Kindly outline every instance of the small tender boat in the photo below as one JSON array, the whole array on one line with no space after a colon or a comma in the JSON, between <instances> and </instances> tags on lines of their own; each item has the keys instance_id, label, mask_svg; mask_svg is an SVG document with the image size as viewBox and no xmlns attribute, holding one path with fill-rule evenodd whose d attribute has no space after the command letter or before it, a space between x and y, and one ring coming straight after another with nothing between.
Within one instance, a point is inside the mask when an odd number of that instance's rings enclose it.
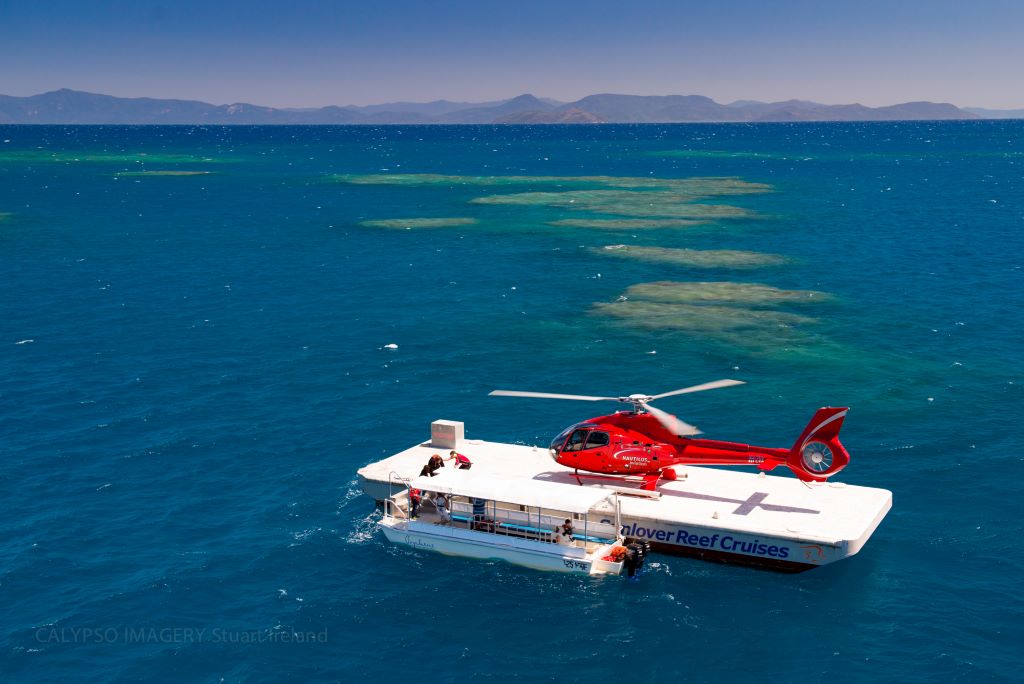
<instances>
[{"instance_id":1,"label":"small tender boat","mask_svg":"<svg viewBox=\"0 0 1024 684\"><path fill-rule=\"evenodd\" d=\"M624 547L617 494L608 490L527 479L497 479L454 469L430 477L419 477L409 482L409 488L387 499L380 525L386 537L392 542L448 555L485 559L498 559L535 569L596 575L621 573L627 561L632 567L634 555ZM413 499L418 495L422 497L413 514Z\"/></svg>"}]
</instances>

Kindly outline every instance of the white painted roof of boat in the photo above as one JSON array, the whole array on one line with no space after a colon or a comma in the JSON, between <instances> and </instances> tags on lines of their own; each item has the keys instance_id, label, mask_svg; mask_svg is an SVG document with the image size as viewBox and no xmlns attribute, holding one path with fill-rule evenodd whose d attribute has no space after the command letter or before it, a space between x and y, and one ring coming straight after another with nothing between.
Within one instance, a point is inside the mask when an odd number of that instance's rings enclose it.
<instances>
[{"instance_id":1,"label":"white painted roof of boat","mask_svg":"<svg viewBox=\"0 0 1024 684\"><path fill-rule=\"evenodd\" d=\"M443 492L447 494L552 509L574 513L586 513L599 503L608 499L614 493L606 490L526 478L496 478L492 475L451 468L440 471L434 477L424 476L413 479L409 486L429 492Z\"/></svg>"}]
</instances>

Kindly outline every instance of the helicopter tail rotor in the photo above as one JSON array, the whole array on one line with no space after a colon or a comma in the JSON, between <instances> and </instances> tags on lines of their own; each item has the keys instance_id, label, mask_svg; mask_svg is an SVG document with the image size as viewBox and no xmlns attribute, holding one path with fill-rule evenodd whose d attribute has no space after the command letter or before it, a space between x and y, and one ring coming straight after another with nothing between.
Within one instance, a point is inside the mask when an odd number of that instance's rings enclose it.
<instances>
[{"instance_id":1,"label":"helicopter tail rotor","mask_svg":"<svg viewBox=\"0 0 1024 684\"><path fill-rule=\"evenodd\" d=\"M847 465L850 460L849 454L841 443L838 436L844 419L849 409L844 407L838 408L826 407L818 410L795 443L786 460L788 467L801 479L807 481L824 481Z\"/></svg>"}]
</instances>

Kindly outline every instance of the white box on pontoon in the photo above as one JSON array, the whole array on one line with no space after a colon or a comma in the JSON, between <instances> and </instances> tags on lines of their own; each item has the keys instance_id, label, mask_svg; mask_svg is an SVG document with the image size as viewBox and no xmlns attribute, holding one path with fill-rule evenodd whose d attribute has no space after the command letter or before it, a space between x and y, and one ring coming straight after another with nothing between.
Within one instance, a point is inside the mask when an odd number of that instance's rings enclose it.
<instances>
[{"instance_id":1,"label":"white box on pontoon","mask_svg":"<svg viewBox=\"0 0 1024 684\"><path fill-rule=\"evenodd\" d=\"M438 449L457 449L460 443L465 437L464 423L459 421L439 420L434 420L431 425L431 446Z\"/></svg>"}]
</instances>

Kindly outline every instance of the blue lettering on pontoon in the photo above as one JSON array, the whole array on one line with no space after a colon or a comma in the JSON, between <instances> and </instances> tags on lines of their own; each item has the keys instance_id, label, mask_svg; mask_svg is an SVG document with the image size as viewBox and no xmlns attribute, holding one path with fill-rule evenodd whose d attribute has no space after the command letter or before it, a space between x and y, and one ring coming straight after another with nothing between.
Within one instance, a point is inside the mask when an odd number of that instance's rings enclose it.
<instances>
[{"instance_id":1,"label":"blue lettering on pontoon","mask_svg":"<svg viewBox=\"0 0 1024 684\"><path fill-rule=\"evenodd\" d=\"M623 536L672 543L678 545L752 555L771 558L785 559L789 557L789 548L783 545L767 543L757 539L742 539L729 535L714 534L710 535L692 534L688 530L678 529L674 531L644 526L634 523L623 525L622 532Z\"/></svg>"}]
</instances>

